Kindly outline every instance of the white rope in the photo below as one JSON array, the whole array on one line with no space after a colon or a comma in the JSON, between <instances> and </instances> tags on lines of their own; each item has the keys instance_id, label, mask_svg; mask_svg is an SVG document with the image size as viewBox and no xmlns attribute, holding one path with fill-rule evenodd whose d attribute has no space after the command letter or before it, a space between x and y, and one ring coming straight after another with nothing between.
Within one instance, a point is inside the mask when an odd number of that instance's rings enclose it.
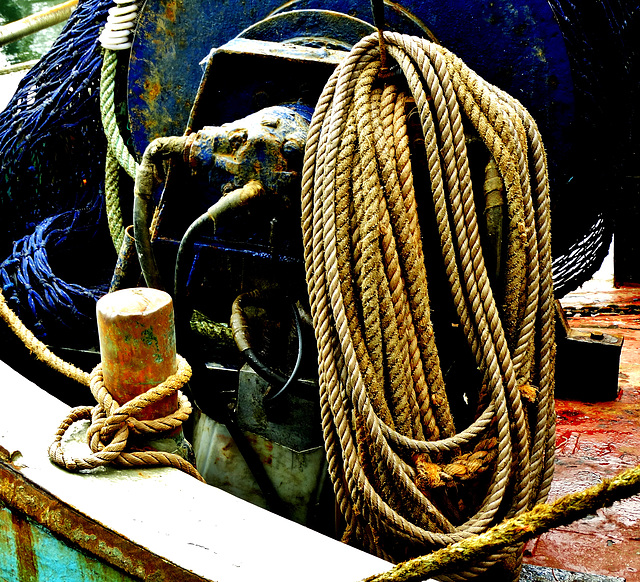
<instances>
[{"instance_id":1,"label":"white rope","mask_svg":"<svg viewBox=\"0 0 640 582\"><path fill-rule=\"evenodd\" d=\"M132 46L131 37L131 33L134 28L138 13L138 7L135 0L114 0L116 5L109 9L109 15L104 29L99 38L101 44L103 48L111 50L124 50L128 49Z\"/></svg>"}]
</instances>

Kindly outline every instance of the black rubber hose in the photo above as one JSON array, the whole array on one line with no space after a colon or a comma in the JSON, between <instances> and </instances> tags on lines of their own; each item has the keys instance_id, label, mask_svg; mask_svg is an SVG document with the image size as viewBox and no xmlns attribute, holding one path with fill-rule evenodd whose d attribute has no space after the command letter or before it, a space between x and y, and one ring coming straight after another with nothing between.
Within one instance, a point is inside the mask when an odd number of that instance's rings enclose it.
<instances>
[{"instance_id":1,"label":"black rubber hose","mask_svg":"<svg viewBox=\"0 0 640 582\"><path fill-rule=\"evenodd\" d=\"M269 383L281 386L274 395L265 397L265 403L271 403L285 392L297 378L302 358L302 338L300 316L295 305L292 306L294 320L298 337L298 355L292 372L288 378L283 376L266 365L260 360L252 346L249 334L249 327L244 314L243 300L254 300L260 298L260 292L257 290L239 295L233 303L230 324L234 339L247 364L262 378Z\"/></svg>"}]
</instances>

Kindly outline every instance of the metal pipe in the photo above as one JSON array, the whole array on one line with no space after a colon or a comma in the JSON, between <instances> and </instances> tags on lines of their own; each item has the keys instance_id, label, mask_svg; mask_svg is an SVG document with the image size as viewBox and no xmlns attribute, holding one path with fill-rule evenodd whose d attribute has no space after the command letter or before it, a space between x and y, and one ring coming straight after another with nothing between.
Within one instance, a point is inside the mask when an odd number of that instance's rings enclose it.
<instances>
[{"instance_id":1,"label":"metal pipe","mask_svg":"<svg viewBox=\"0 0 640 582\"><path fill-rule=\"evenodd\" d=\"M152 200L154 186L156 182L157 164L161 161L176 156L182 156L189 136L179 137L159 137L151 142L145 151L136 173L134 188L134 206L133 211L135 244L141 268L147 285L152 288L163 289L162 282L152 249L149 228L150 219L149 204Z\"/></svg>"},{"instance_id":2,"label":"metal pipe","mask_svg":"<svg viewBox=\"0 0 640 582\"><path fill-rule=\"evenodd\" d=\"M136 250L135 247L135 240L133 234L133 225L129 225L125 231L125 236L119 253L109 289L109 293L128 287L135 287L140 274L137 262L134 263Z\"/></svg>"},{"instance_id":3,"label":"metal pipe","mask_svg":"<svg viewBox=\"0 0 640 582\"><path fill-rule=\"evenodd\" d=\"M0 69L0 75L9 74L19 72L30 69L38 63L40 59L31 59L33 60L26 61L12 65L8 65Z\"/></svg>"},{"instance_id":4,"label":"metal pipe","mask_svg":"<svg viewBox=\"0 0 640 582\"><path fill-rule=\"evenodd\" d=\"M78 4L78 0L68 0L68 1L56 6L2 26L0 26L0 46L3 46L44 29L67 20Z\"/></svg>"}]
</instances>

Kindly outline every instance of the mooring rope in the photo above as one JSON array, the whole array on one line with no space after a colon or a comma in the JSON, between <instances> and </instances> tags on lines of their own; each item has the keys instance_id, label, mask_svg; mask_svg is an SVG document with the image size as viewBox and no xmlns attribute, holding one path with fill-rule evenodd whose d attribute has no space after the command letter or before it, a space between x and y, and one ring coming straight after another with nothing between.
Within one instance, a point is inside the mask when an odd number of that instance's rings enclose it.
<instances>
[{"instance_id":1,"label":"mooring rope","mask_svg":"<svg viewBox=\"0 0 640 582\"><path fill-rule=\"evenodd\" d=\"M502 522L483 534L466 539L426 555L405 562L386 572L366 578L364 582L420 582L429 578L459 569L488 553L515 542L522 543L532 539L553 528L565 525L594 513L598 509L609 506L617 501L638 494L640 490L640 466L635 466L582 491L565 495L550 504L540 504L521 515Z\"/></svg>"},{"instance_id":2,"label":"mooring rope","mask_svg":"<svg viewBox=\"0 0 640 582\"><path fill-rule=\"evenodd\" d=\"M398 560L481 533L504 517L516 516L546 498L553 470L555 416L552 399L554 348L548 188L545 155L535 124L521 104L478 77L450 52L425 40L385 31L385 47L404 75L395 86L389 79L383 87L378 78L380 59L377 33L360 40L332 75L316 107L308 138L303 173L302 220L308 288L317 339L323 432L336 497L347 523L346 537L382 557ZM458 320L484 379L479 389L482 406L470 427L456 434L447 398L430 311L427 279L416 205L433 205L442 258ZM508 230L504 300L498 305L484 264L463 126L471 123L494 159L506 190ZM406 114L408 100L413 100L419 113L432 197L415 198ZM473 575L519 550L515 546L491 555L459 576ZM485 495L474 501L480 475L490 473Z\"/></svg>"},{"instance_id":3,"label":"mooring rope","mask_svg":"<svg viewBox=\"0 0 640 582\"><path fill-rule=\"evenodd\" d=\"M149 435L164 433L177 429L190 415L192 408L187 398L178 391L191 377L191 368L183 357L177 356L178 366L176 373L168 378L157 386L146 391L122 405L114 400L104 385L101 363L97 365L91 373L89 386L98 404L93 407L85 406L73 408L62 422L49 449L49 456L52 462L68 470L91 469L108 464L113 464L125 467L146 466L171 466L179 469L200 480L204 481L194 466L178 454L154 450L126 450L130 430L136 434ZM87 440L91 450L90 454L79 457L65 453L62 442L63 437L74 422L91 418L91 423L87 433ZM171 415L151 420L138 420L133 416L148 406L176 393L178 392L179 408Z\"/></svg>"},{"instance_id":4,"label":"mooring rope","mask_svg":"<svg viewBox=\"0 0 640 582\"><path fill-rule=\"evenodd\" d=\"M8 305L2 292L0 290L0 316L17 337L22 341L25 346L35 357L63 375L84 385L89 386L89 374L57 356L47 348L45 344L41 341L26 327L15 313Z\"/></svg>"},{"instance_id":5,"label":"mooring rope","mask_svg":"<svg viewBox=\"0 0 640 582\"><path fill-rule=\"evenodd\" d=\"M89 469L111 463L125 467L140 466L173 466L199 479L203 480L193 465L177 454L158 451L146 451L126 450L130 430L137 434L154 435L177 429L189 416L192 410L189 400L182 393L178 392L179 407L177 411L166 417L142 421L136 419L133 415L151 404L174 394L188 381L191 375L191 368L185 360L178 355L178 371L163 382L120 406L110 395L103 382L101 364L89 374L55 355L26 327L8 305L0 291L0 316L26 347L36 358L67 377L89 387L98 403L95 407L86 406L73 408L60 425L49 449L50 460L69 470ZM65 454L62 444L62 437L75 421L91 419L87 437L92 453L84 457L76 457Z\"/></svg>"}]
</instances>

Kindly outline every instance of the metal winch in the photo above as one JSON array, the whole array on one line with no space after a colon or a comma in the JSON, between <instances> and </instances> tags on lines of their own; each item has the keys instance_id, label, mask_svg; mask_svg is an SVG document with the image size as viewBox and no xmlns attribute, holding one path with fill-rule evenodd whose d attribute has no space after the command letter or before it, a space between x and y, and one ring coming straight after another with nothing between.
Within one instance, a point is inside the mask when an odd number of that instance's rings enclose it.
<instances>
[{"instance_id":1,"label":"metal winch","mask_svg":"<svg viewBox=\"0 0 640 582\"><path fill-rule=\"evenodd\" d=\"M319 419L315 342L308 312L301 243L299 197L304 146L312 113L312 97L304 91L279 94L279 104L269 105L241 118L209 126L216 106L209 73L200 88L191 117L205 125L183 137L157 138L147 149L136 181L135 236L144 276L150 286L173 287L179 352L187 354L195 369L191 395L197 406L193 434L198 469L208 482L306 525L326 530L326 511L317 509L325 498L326 464ZM285 60L282 54L264 54L252 43L241 43L242 49L224 50L210 57L210 63L232 60L235 66L257 71L284 63L313 64L302 68L319 92L341 54L307 47L286 47L286 54L296 60ZM153 185L152 176L161 172L163 160L171 161L161 193ZM159 205L156 236L147 236L151 206Z\"/></svg>"}]
</instances>

